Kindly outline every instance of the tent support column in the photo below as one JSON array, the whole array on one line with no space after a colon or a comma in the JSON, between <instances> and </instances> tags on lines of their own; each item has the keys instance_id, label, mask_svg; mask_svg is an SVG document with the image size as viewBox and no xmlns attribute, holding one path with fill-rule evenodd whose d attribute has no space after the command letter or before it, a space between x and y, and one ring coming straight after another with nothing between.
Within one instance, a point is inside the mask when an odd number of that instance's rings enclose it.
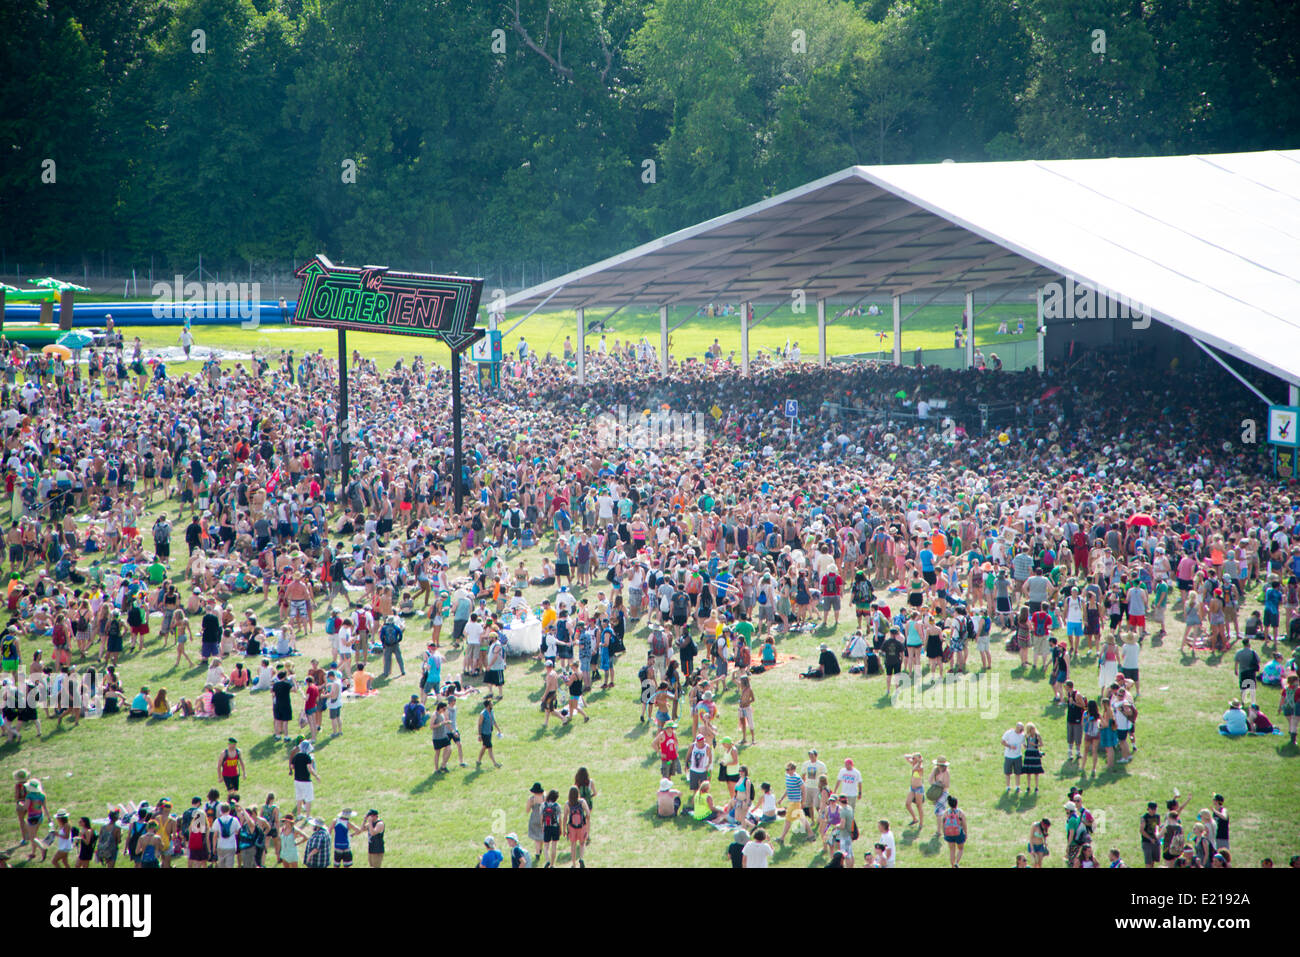
<instances>
[{"instance_id":1,"label":"tent support column","mask_svg":"<svg viewBox=\"0 0 1300 957\"><path fill-rule=\"evenodd\" d=\"M965 334L966 338L965 355L965 369L974 368L974 291L968 290L965 295Z\"/></svg>"},{"instance_id":2,"label":"tent support column","mask_svg":"<svg viewBox=\"0 0 1300 957\"><path fill-rule=\"evenodd\" d=\"M750 302L741 302L740 309L741 333L741 373L744 377L749 375L749 318Z\"/></svg>"},{"instance_id":3,"label":"tent support column","mask_svg":"<svg viewBox=\"0 0 1300 957\"><path fill-rule=\"evenodd\" d=\"M826 320L826 303L825 299L818 298L817 303L818 335L819 347L819 365L824 368L828 364L826 331L827 327Z\"/></svg>"},{"instance_id":4,"label":"tent support column","mask_svg":"<svg viewBox=\"0 0 1300 957\"><path fill-rule=\"evenodd\" d=\"M586 385L585 362L585 310L582 306L576 309L577 333L577 381L579 385Z\"/></svg>"},{"instance_id":5,"label":"tent support column","mask_svg":"<svg viewBox=\"0 0 1300 957\"><path fill-rule=\"evenodd\" d=\"M901 336L902 330L901 297L896 295L892 297L893 323L893 363L896 367L902 365L902 353Z\"/></svg>"},{"instance_id":6,"label":"tent support column","mask_svg":"<svg viewBox=\"0 0 1300 957\"><path fill-rule=\"evenodd\" d=\"M1042 374L1045 370L1045 340L1046 332L1044 314L1044 301L1043 290L1041 286L1037 290L1036 300L1037 302L1036 311L1037 371Z\"/></svg>"},{"instance_id":7,"label":"tent support column","mask_svg":"<svg viewBox=\"0 0 1300 957\"><path fill-rule=\"evenodd\" d=\"M667 305L661 305L659 309L660 331L660 374L666 377L669 372L669 340L668 317L668 309Z\"/></svg>"}]
</instances>

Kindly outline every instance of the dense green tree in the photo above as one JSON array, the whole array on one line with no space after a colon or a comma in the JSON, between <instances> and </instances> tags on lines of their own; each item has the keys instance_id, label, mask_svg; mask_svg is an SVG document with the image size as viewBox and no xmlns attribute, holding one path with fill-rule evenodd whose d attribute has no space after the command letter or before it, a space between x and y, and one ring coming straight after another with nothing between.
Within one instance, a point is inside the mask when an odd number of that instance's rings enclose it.
<instances>
[{"instance_id":1,"label":"dense green tree","mask_svg":"<svg viewBox=\"0 0 1300 957\"><path fill-rule=\"evenodd\" d=\"M855 163L1080 157L1296 147L1300 137L1299 5L1278 0L674 0L384 0L17 0L0 5L0 220L8 259L122 258L190 269L200 253L211 270L288 263L320 250L340 259L462 270L528 263L530 281L746 204ZM44 159L55 160L55 184L41 182Z\"/></svg>"}]
</instances>

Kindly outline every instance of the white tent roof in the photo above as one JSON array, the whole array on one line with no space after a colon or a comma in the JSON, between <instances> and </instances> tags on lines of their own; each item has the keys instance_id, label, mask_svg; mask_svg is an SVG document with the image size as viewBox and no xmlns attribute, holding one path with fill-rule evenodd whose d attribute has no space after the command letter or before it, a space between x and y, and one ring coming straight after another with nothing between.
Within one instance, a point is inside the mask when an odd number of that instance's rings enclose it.
<instances>
[{"instance_id":1,"label":"white tent roof","mask_svg":"<svg viewBox=\"0 0 1300 957\"><path fill-rule=\"evenodd\" d=\"M1116 159L852 167L750 206L680 231L506 298L507 310L601 305L694 303L720 299L778 302L801 288L808 298L854 299L951 288L955 291L1002 285L1030 286L1065 276L1141 305L1147 315L1290 381L1300 384L1300 151Z\"/></svg>"}]
</instances>

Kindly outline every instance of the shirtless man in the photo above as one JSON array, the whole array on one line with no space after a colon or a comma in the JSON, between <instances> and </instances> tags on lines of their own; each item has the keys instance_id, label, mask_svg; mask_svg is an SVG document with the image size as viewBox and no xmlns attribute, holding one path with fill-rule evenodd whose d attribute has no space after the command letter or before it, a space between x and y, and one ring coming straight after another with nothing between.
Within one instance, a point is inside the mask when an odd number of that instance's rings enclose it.
<instances>
[{"instance_id":1,"label":"shirtless man","mask_svg":"<svg viewBox=\"0 0 1300 957\"><path fill-rule=\"evenodd\" d=\"M291 579L286 589L286 596L289 602L290 614L288 626L293 632L302 629L309 637L312 630L312 590L305 577Z\"/></svg>"},{"instance_id":2,"label":"shirtless man","mask_svg":"<svg viewBox=\"0 0 1300 957\"><path fill-rule=\"evenodd\" d=\"M558 689L559 683L553 661L547 661L544 679L544 691L540 706L544 716L543 730L548 726L551 714L555 712L558 706Z\"/></svg>"}]
</instances>

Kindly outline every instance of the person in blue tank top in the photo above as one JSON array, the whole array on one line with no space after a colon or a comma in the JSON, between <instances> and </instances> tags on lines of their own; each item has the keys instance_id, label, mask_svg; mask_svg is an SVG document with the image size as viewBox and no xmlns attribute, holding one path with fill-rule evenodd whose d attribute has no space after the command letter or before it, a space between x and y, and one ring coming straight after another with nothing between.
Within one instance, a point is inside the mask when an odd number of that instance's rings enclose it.
<instances>
[{"instance_id":1,"label":"person in blue tank top","mask_svg":"<svg viewBox=\"0 0 1300 957\"><path fill-rule=\"evenodd\" d=\"M334 867L350 868L353 863L353 857L350 840L352 834L362 834L364 829L352 822L353 810L345 807L339 814L333 825Z\"/></svg>"}]
</instances>

